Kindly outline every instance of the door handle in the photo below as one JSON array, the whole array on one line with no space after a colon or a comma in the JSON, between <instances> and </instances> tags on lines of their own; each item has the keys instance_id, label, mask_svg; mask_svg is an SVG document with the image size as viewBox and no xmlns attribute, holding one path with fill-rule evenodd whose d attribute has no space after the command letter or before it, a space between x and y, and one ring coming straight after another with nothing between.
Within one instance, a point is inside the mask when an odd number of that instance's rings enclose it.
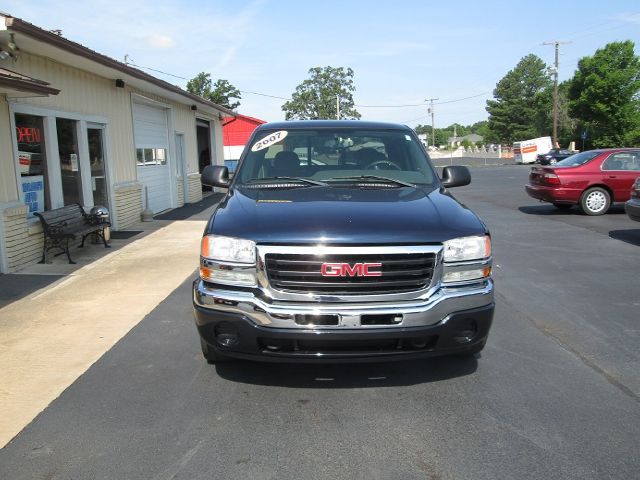
<instances>
[{"instance_id":1,"label":"door handle","mask_svg":"<svg viewBox=\"0 0 640 480\"><path fill-rule=\"evenodd\" d=\"M609 178L614 179L618 177L614 175L609 175Z\"/></svg>"}]
</instances>

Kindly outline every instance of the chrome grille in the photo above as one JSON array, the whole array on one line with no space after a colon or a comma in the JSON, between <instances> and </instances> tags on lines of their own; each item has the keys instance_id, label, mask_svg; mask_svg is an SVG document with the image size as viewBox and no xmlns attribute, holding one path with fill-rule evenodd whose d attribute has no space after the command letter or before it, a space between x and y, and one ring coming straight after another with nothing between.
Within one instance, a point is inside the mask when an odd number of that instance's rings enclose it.
<instances>
[{"instance_id":1,"label":"chrome grille","mask_svg":"<svg viewBox=\"0 0 640 480\"><path fill-rule=\"evenodd\" d=\"M265 258L265 266L268 280L273 288L284 291L295 292L329 294L341 294L394 293L421 290L430 284L435 264L435 253L425 253L359 254L355 253L322 255L286 253L266 253ZM330 277L321 275L322 263L332 263L354 265L360 263L378 263L382 265L375 270L382 272L380 276L342 276Z\"/></svg>"}]
</instances>

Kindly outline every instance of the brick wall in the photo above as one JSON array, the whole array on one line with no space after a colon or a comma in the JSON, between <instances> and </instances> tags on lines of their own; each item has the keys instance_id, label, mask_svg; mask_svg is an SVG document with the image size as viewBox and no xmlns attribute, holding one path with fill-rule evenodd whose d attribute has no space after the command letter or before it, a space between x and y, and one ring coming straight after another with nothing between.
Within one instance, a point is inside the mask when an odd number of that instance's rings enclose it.
<instances>
[{"instance_id":1,"label":"brick wall","mask_svg":"<svg viewBox=\"0 0 640 480\"><path fill-rule=\"evenodd\" d=\"M114 197L115 214L115 218L119 231L135 223L140 221L143 208L142 186L139 182L116 185L114 187L115 199Z\"/></svg>"},{"instance_id":2,"label":"brick wall","mask_svg":"<svg viewBox=\"0 0 640 480\"><path fill-rule=\"evenodd\" d=\"M0 220L3 223L1 231L3 232L5 245L6 258L7 262L6 266L8 272L14 272L27 265L40 260L42 252L43 238L42 229L39 222L35 223L27 221L27 209L26 205L6 207L0 212Z\"/></svg>"},{"instance_id":3,"label":"brick wall","mask_svg":"<svg viewBox=\"0 0 640 480\"><path fill-rule=\"evenodd\" d=\"M177 183L177 206L180 207L184 205L184 185L182 177L177 177L176 181Z\"/></svg>"},{"instance_id":4,"label":"brick wall","mask_svg":"<svg viewBox=\"0 0 640 480\"><path fill-rule=\"evenodd\" d=\"M198 202L202 200L202 186L200 181L201 175L198 173L193 173L188 175L188 203L194 203Z\"/></svg>"}]
</instances>

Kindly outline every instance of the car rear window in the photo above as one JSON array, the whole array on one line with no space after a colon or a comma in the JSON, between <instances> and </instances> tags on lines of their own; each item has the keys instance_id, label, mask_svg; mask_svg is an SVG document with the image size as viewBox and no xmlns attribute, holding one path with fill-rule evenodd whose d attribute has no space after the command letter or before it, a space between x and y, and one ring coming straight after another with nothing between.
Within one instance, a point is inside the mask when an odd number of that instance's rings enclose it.
<instances>
[{"instance_id":1,"label":"car rear window","mask_svg":"<svg viewBox=\"0 0 640 480\"><path fill-rule=\"evenodd\" d=\"M572 155L554 165L557 167L569 167L583 165L597 156L603 152L600 151L585 151L587 152L582 152Z\"/></svg>"}]
</instances>

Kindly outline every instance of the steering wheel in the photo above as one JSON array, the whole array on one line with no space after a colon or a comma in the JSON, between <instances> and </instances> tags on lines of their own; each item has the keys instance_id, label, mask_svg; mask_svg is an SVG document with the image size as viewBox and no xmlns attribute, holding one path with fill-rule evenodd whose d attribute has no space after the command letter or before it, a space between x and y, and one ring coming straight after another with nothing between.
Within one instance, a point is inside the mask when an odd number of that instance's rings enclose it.
<instances>
[{"instance_id":1,"label":"steering wheel","mask_svg":"<svg viewBox=\"0 0 640 480\"><path fill-rule=\"evenodd\" d=\"M371 163L364 168L367 169L374 169L379 170L378 166L385 165L391 167L392 170L402 170L400 166L395 163L388 160L379 160Z\"/></svg>"}]
</instances>

